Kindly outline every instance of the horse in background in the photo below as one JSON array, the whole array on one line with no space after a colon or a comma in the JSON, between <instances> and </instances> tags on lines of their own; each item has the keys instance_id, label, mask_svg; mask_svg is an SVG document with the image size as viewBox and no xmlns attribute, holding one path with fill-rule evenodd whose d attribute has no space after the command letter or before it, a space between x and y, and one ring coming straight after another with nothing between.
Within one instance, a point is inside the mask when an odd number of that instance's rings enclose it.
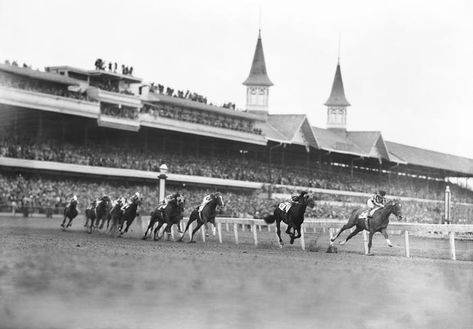
<instances>
[{"instance_id":1,"label":"horse in background","mask_svg":"<svg viewBox=\"0 0 473 329\"><path fill-rule=\"evenodd\" d=\"M180 231L179 226L181 220L182 220L184 211L185 199L184 197L179 195L179 196L170 200L164 207L160 206L155 209L151 214L150 222L146 231L142 239L145 240L147 237L148 231L152 230L156 222L158 222L158 226L154 230L154 235L153 240L158 241L161 237L158 236L161 228L166 223L165 230L169 239L171 232L171 228L175 223L178 227L179 232Z\"/></svg>"},{"instance_id":2,"label":"horse in background","mask_svg":"<svg viewBox=\"0 0 473 329\"><path fill-rule=\"evenodd\" d=\"M131 202L124 210L119 222L119 236L121 236L125 233L127 233L130 226L133 222L135 218L139 215L138 211L138 207L142 202L142 198L138 197L132 197ZM126 226L124 230L123 228L124 224L126 221Z\"/></svg>"},{"instance_id":3,"label":"horse in background","mask_svg":"<svg viewBox=\"0 0 473 329\"><path fill-rule=\"evenodd\" d=\"M99 227L99 223L102 222L101 226L100 227L103 227L104 222L107 218L109 214L109 212L111 208L111 200L109 196L103 196L97 203L96 207L95 208L95 220L91 218L88 233L92 233L94 229Z\"/></svg>"},{"instance_id":4,"label":"horse in background","mask_svg":"<svg viewBox=\"0 0 473 329\"><path fill-rule=\"evenodd\" d=\"M89 206L85 209L85 213L86 221L84 225L84 227L88 227L91 220L94 221L96 217L95 210L95 209L97 205L97 200L93 199L95 200L92 200Z\"/></svg>"},{"instance_id":5,"label":"horse in background","mask_svg":"<svg viewBox=\"0 0 473 329\"><path fill-rule=\"evenodd\" d=\"M402 213L401 209L402 207L399 199L395 199L387 202L384 207L380 208L374 212L372 218L368 218L368 210L364 207L353 210L350 216L347 224L345 224L331 240L331 244L337 239L342 232L355 226L356 226L355 230L343 241L339 242L343 245L354 236L365 229L369 232L368 255L372 255L371 252L372 241L373 235L377 232L381 232L386 240L389 247L393 246L389 239L386 229L389 223L389 218L392 213L400 220L402 220Z\"/></svg>"},{"instance_id":6,"label":"horse in background","mask_svg":"<svg viewBox=\"0 0 473 329\"><path fill-rule=\"evenodd\" d=\"M68 228L72 226L72 221L78 214L77 206L78 204L77 198L74 195L74 197L69 204L65 207L64 212L64 218L62 223L61 226L65 231L67 227ZM66 219L69 218L69 222L65 226Z\"/></svg>"},{"instance_id":7,"label":"horse in background","mask_svg":"<svg viewBox=\"0 0 473 329\"><path fill-rule=\"evenodd\" d=\"M109 227L109 223L111 220L111 224L112 223L110 227L109 232L113 234L118 228L119 224L121 221L121 217L123 216L123 212L122 208L124 203L121 197L115 201L113 206L111 210L110 211L109 218L107 222L107 230Z\"/></svg>"},{"instance_id":8,"label":"horse in background","mask_svg":"<svg viewBox=\"0 0 473 329\"><path fill-rule=\"evenodd\" d=\"M210 222L215 228L216 207L219 206L224 207L224 202L221 193L217 192L209 194L209 201L203 206L196 207L192 212L190 216L185 229L181 237L178 241L182 241L185 234L189 228L192 222L197 221L197 226L193 231L191 235L190 243L194 243L193 238L195 234L201 227L201 226Z\"/></svg>"},{"instance_id":9,"label":"horse in background","mask_svg":"<svg viewBox=\"0 0 473 329\"><path fill-rule=\"evenodd\" d=\"M287 224L286 234L290 235L290 244L293 244L295 239L301 238L301 226L304 221L304 217L307 206L309 205L313 208L314 202L308 193L304 191L298 197L296 202L287 203L285 202L279 204L274 211L273 215L269 215L263 218L268 225L276 221L277 232L279 245L281 248L284 243L281 237L280 223L283 222Z\"/></svg>"}]
</instances>

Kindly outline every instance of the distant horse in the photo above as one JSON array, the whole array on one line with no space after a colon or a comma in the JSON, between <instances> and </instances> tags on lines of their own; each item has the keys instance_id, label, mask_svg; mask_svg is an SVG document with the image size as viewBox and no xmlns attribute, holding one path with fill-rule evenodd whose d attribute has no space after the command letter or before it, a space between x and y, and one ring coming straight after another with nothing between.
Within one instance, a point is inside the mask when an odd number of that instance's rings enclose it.
<instances>
[{"instance_id":1,"label":"distant horse","mask_svg":"<svg viewBox=\"0 0 473 329\"><path fill-rule=\"evenodd\" d=\"M88 233L92 233L93 229L97 228L99 227L99 223L102 222L101 226L100 227L103 227L104 222L107 218L109 214L109 212L111 208L111 200L109 196L103 196L98 202L95 208L95 220L91 219L89 227Z\"/></svg>"},{"instance_id":2,"label":"distant horse","mask_svg":"<svg viewBox=\"0 0 473 329\"><path fill-rule=\"evenodd\" d=\"M78 214L77 206L78 202L77 199L74 199L65 207L64 212L64 218L62 223L61 226L64 230L72 225L72 221ZM67 225L65 227L65 223L67 218L69 218L69 221Z\"/></svg>"},{"instance_id":3,"label":"distant horse","mask_svg":"<svg viewBox=\"0 0 473 329\"><path fill-rule=\"evenodd\" d=\"M95 210L97 203L96 199L95 201L94 199L89 206L85 209L85 213L86 221L84 225L84 227L88 227L90 221L94 221L96 217Z\"/></svg>"},{"instance_id":4,"label":"distant horse","mask_svg":"<svg viewBox=\"0 0 473 329\"><path fill-rule=\"evenodd\" d=\"M129 205L124 211L120 219L119 224L119 232L120 232L119 236L121 236L125 233L127 233L130 226L133 222L134 220L139 214L137 210L142 201L141 198L132 198L131 201L133 201ZM127 223L125 228L123 231L123 227L125 222Z\"/></svg>"},{"instance_id":5,"label":"distant horse","mask_svg":"<svg viewBox=\"0 0 473 329\"><path fill-rule=\"evenodd\" d=\"M184 208L185 200L183 196L179 196L179 197L171 199L164 208L158 207L154 210L151 214L150 222L146 231L142 239L145 240L147 237L148 231L152 230L156 222L159 222L158 226L154 229L154 240L156 241L160 239L159 235L159 231L164 224L166 224L165 231L168 236L168 240L171 233L171 229L172 225L176 224L179 230L179 224L183 217Z\"/></svg>"},{"instance_id":6,"label":"distant horse","mask_svg":"<svg viewBox=\"0 0 473 329\"><path fill-rule=\"evenodd\" d=\"M301 226L304 221L304 216L307 206L309 205L313 206L313 200L307 192L302 192L299 196L297 202L287 203L280 203L276 209L274 210L274 214L264 217L265 222L269 224L276 222L277 232L280 248L284 243L280 235L281 231L280 226L281 221L287 224L286 232L290 237L290 244L294 244L294 240L301 237ZM288 206L290 206L289 210L286 210ZM292 228L293 232L290 232Z\"/></svg>"},{"instance_id":7,"label":"distant horse","mask_svg":"<svg viewBox=\"0 0 473 329\"><path fill-rule=\"evenodd\" d=\"M367 211L365 207L353 210L347 224L343 226L335 236L331 240L332 244L344 230L349 229L356 225L355 230L343 241L339 243L343 245L354 236L365 229L369 232L368 255L372 255L371 252L372 241L373 235L377 232L381 232L385 238L389 247L393 247L388 237L386 229L389 223L389 217L392 213L397 216L398 220L402 220L401 204L399 199L394 199L386 203L384 207L375 211L372 218L367 219Z\"/></svg>"},{"instance_id":8,"label":"distant horse","mask_svg":"<svg viewBox=\"0 0 473 329\"><path fill-rule=\"evenodd\" d=\"M190 216L185 229L181 237L178 241L182 241L185 234L189 228L192 222L197 220L197 226L193 231L191 235L190 243L194 243L193 238L195 234L200 228L201 226L210 222L215 226L216 209L217 205L223 207L224 203L222 195L218 192L209 194L210 200L200 211L200 207L198 207L193 210Z\"/></svg>"},{"instance_id":9,"label":"distant horse","mask_svg":"<svg viewBox=\"0 0 473 329\"><path fill-rule=\"evenodd\" d=\"M123 203L122 199L118 199L115 203L110 211L109 216L109 218L107 222L107 230L109 227L109 223L111 220L112 224L110 227L109 232L113 233L117 228L118 230L118 226L121 221L121 217L123 216L123 212L122 207L123 207Z\"/></svg>"}]
</instances>

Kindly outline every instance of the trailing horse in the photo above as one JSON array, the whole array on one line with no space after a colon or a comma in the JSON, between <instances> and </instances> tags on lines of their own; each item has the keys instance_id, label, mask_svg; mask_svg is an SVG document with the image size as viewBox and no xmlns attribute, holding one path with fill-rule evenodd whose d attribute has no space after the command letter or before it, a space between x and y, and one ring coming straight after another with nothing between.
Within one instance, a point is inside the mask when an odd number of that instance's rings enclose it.
<instances>
[{"instance_id":1,"label":"trailing horse","mask_svg":"<svg viewBox=\"0 0 473 329\"><path fill-rule=\"evenodd\" d=\"M389 223L389 215L394 214L400 221L402 218L400 199L394 199L386 203L384 207L377 209L370 220L367 217L367 211L365 207L353 210L347 224L342 227L335 236L331 240L332 244L344 230L349 229L356 225L355 230L343 241L339 243L343 245L354 236L365 229L369 232L368 255L372 255L371 252L372 241L373 235L377 232L381 232L385 238L389 247L393 247L388 237L386 229Z\"/></svg>"},{"instance_id":2,"label":"trailing horse","mask_svg":"<svg viewBox=\"0 0 473 329\"><path fill-rule=\"evenodd\" d=\"M110 209L111 209L111 201L110 197L106 196L103 196L97 203L96 207L95 208L95 218L91 218L90 221L88 233L92 233L93 229L97 228L100 225L98 225L102 220L102 224L101 227L103 227L103 225L104 221L108 218Z\"/></svg>"},{"instance_id":3,"label":"trailing horse","mask_svg":"<svg viewBox=\"0 0 473 329\"><path fill-rule=\"evenodd\" d=\"M185 229L181 237L178 241L182 241L185 234L189 228L192 222L197 221L197 226L193 231L191 235L190 243L196 242L193 239L196 232L200 229L202 225L206 224L209 222L215 226L216 209L217 205L224 207L224 202L221 193L217 192L212 193L208 196L209 200L205 205L197 207L193 210L190 216Z\"/></svg>"},{"instance_id":4,"label":"trailing horse","mask_svg":"<svg viewBox=\"0 0 473 329\"><path fill-rule=\"evenodd\" d=\"M276 222L277 232L279 245L281 248L284 243L280 235L281 231L280 226L281 221L287 224L286 232L290 237L290 244L294 244L294 240L301 237L301 226L304 221L304 216L306 209L308 205L313 206L313 200L307 192L301 192L298 198L298 202L284 203L280 203L276 208L273 215L269 215L264 218L265 222L269 224ZM293 230L291 233L291 229Z\"/></svg>"},{"instance_id":5,"label":"trailing horse","mask_svg":"<svg viewBox=\"0 0 473 329\"><path fill-rule=\"evenodd\" d=\"M136 197L131 199L131 204L129 204L127 208L125 208L119 222L119 227L118 229L120 233L119 236L121 236L125 233L127 233L130 226L133 222L134 220L139 214L137 210L142 201L140 197ZM127 223L125 228L123 231L123 227L125 222Z\"/></svg>"},{"instance_id":6,"label":"trailing horse","mask_svg":"<svg viewBox=\"0 0 473 329\"><path fill-rule=\"evenodd\" d=\"M84 227L88 227L91 220L95 220L96 217L95 210L97 203L97 201L96 200L92 200L89 206L85 209L85 213L86 221L84 225Z\"/></svg>"},{"instance_id":7,"label":"trailing horse","mask_svg":"<svg viewBox=\"0 0 473 329\"><path fill-rule=\"evenodd\" d=\"M184 207L185 201L184 197L179 195L178 197L171 199L163 209L162 206L157 207L151 214L150 222L146 231L142 239L145 240L147 237L148 231L152 230L156 222L158 222L158 226L154 230L154 235L153 239L156 241L160 239L159 232L162 226L166 223L165 230L169 239L171 233L171 229L172 225L176 224L179 230L179 224L183 217Z\"/></svg>"},{"instance_id":8,"label":"trailing horse","mask_svg":"<svg viewBox=\"0 0 473 329\"><path fill-rule=\"evenodd\" d=\"M69 204L65 207L64 212L64 218L62 223L61 226L64 230L72 225L72 221L78 214L77 206L78 202L76 198L74 197ZM65 226L66 219L69 218L69 222Z\"/></svg>"}]
</instances>

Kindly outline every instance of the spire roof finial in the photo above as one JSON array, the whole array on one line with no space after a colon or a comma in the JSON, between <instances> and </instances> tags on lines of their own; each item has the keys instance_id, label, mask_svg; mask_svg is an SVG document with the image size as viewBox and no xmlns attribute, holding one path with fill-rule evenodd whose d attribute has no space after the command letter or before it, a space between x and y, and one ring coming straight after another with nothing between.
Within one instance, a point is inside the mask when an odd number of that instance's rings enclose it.
<instances>
[{"instance_id":1,"label":"spire roof finial","mask_svg":"<svg viewBox=\"0 0 473 329\"><path fill-rule=\"evenodd\" d=\"M261 35L261 30L259 30L259 34L254 55L252 64L249 76L242 84L248 86L250 85L261 86L273 86L273 84L269 78L267 74L263 49Z\"/></svg>"},{"instance_id":2,"label":"spire roof finial","mask_svg":"<svg viewBox=\"0 0 473 329\"><path fill-rule=\"evenodd\" d=\"M338 61L334 79L330 96L328 100L326 101L324 105L329 106L348 106L352 105L347 101L344 91L344 88L342 78L340 66L340 64Z\"/></svg>"}]
</instances>

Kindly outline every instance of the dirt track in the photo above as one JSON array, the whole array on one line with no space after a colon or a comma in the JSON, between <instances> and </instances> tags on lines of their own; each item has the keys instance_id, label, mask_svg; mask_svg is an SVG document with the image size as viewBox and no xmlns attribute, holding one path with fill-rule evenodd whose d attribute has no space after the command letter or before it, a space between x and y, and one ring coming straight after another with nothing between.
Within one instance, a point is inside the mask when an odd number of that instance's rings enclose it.
<instances>
[{"instance_id":1,"label":"dirt track","mask_svg":"<svg viewBox=\"0 0 473 329\"><path fill-rule=\"evenodd\" d=\"M59 220L0 218L0 328L269 328L471 328L473 324L473 264L469 262L417 258L409 259L384 253L384 239L375 238L375 257L365 257L355 239L352 245L336 254L321 252L303 252L296 246L287 246L281 250L270 241L274 240L274 232L261 236L262 244L256 248L248 242L237 246L230 242L230 232L225 237L228 242L220 246L213 237L196 244L144 241L137 239L137 233L121 239L98 233L88 235L82 231L82 220L76 221L71 232L59 231ZM395 246L389 253L403 255Z\"/></svg>"}]
</instances>

